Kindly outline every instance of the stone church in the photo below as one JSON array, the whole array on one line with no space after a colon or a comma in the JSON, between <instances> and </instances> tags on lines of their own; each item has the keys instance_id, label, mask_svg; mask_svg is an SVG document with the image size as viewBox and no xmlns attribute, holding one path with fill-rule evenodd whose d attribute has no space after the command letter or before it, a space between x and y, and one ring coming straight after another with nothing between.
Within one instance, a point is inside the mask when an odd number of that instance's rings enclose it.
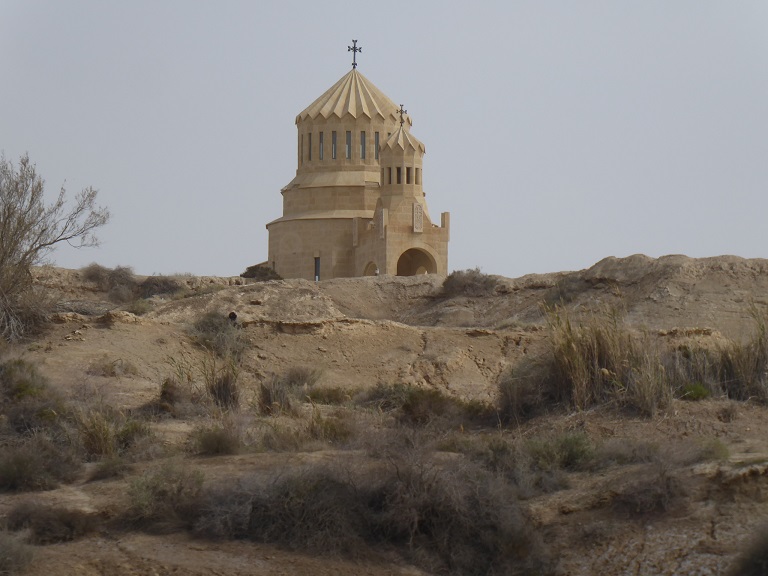
<instances>
[{"instance_id":1,"label":"stone church","mask_svg":"<svg viewBox=\"0 0 768 576\"><path fill-rule=\"evenodd\" d=\"M296 176L282 190L284 214L266 225L269 236L269 265L284 278L325 279L379 274L408 275L430 273L446 275L449 234L449 212L441 214L439 225L433 222L428 211L423 188L423 169L424 145L410 133L412 122L403 107L397 105L359 72L354 58L353 68L295 118L298 131Z\"/></svg>"}]
</instances>

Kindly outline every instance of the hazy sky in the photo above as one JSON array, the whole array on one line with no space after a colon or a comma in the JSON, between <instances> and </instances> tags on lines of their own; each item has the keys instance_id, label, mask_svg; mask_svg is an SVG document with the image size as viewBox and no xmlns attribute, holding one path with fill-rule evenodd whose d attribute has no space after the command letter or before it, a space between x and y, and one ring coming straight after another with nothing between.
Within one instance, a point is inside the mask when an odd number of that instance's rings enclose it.
<instances>
[{"instance_id":1,"label":"hazy sky","mask_svg":"<svg viewBox=\"0 0 768 576\"><path fill-rule=\"evenodd\" d=\"M396 103L403 103L413 120L412 133L426 144L423 179L431 216L451 211L449 270L475 267L504 276L586 268L606 256L685 254L696 257L730 254L768 258L768 2L761 0L408 1L163 1L0 0L0 149L14 162L27 151L54 195L63 183L71 195L91 184L113 215L96 250L59 249L52 255L58 265L75 268L95 261L107 266L129 265L138 273L236 275L267 257L266 223L282 215L280 189L296 175L296 116L351 68L351 39L363 46L358 69Z\"/></svg>"}]
</instances>

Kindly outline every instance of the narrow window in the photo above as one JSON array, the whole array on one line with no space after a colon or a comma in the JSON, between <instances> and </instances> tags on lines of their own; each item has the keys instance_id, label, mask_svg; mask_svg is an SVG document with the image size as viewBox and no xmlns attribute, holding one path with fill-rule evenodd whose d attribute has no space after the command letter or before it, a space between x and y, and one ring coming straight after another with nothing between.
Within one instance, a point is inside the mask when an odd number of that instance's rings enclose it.
<instances>
[{"instance_id":1,"label":"narrow window","mask_svg":"<svg viewBox=\"0 0 768 576\"><path fill-rule=\"evenodd\" d=\"M360 159L365 159L366 157L366 133L365 131L361 131L360 136Z\"/></svg>"},{"instance_id":2,"label":"narrow window","mask_svg":"<svg viewBox=\"0 0 768 576\"><path fill-rule=\"evenodd\" d=\"M379 158L379 131L375 132L375 143L374 141L375 149L375 159L378 160Z\"/></svg>"},{"instance_id":3,"label":"narrow window","mask_svg":"<svg viewBox=\"0 0 768 576\"><path fill-rule=\"evenodd\" d=\"M315 281L319 281L320 279L320 257L315 257L314 260L314 271Z\"/></svg>"},{"instance_id":4,"label":"narrow window","mask_svg":"<svg viewBox=\"0 0 768 576\"><path fill-rule=\"evenodd\" d=\"M351 131L346 131L346 138L345 155L346 159L351 159L352 139L352 135Z\"/></svg>"},{"instance_id":5,"label":"narrow window","mask_svg":"<svg viewBox=\"0 0 768 576\"><path fill-rule=\"evenodd\" d=\"M416 168L415 171L415 184L417 185L421 185L421 170L420 168Z\"/></svg>"},{"instance_id":6,"label":"narrow window","mask_svg":"<svg viewBox=\"0 0 768 576\"><path fill-rule=\"evenodd\" d=\"M406 184L411 184L411 167L406 167ZM311 145L310 148L311 150Z\"/></svg>"},{"instance_id":7,"label":"narrow window","mask_svg":"<svg viewBox=\"0 0 768 576\"><path fill-rule=\"evenodd\" d=\"M401 184L402 182L402 169L401 167L397 167L396 170L396 182L397 184Z\"/></svg>"},{"instance_id":8,"label":"narrow window","mask_svg":"<svg viewBox=\"0 0 768 576\"><path fill-rule=\"evenodd\" d=\"M300 165L302 165L304 160L304 136L302 133L300 140Z\"/></svg>"},{"instance_id":9,"label":"narrow window","mask_svg":"<svg viewBox=\"0 0 768 576\"><path fill-rule=\"evenodd\" d=\"M312 159L312 134L308 132L308 160L311 161Z\"/></svg>"},{"instance_id":10,"label":"narrow window","mask_svg":"<svg viewBox=\"0 0 768 576\"><path fill-rule=\"evenodd\" d=\"M337 137L336 131L332 131L332 159L336 159L337 157Z\"/></svg>"},{"instance_id":11,"label":"narrow window","mask_svg":"<svg viewBox=\"0 0 768 576\"><path fill-rule=\"evenodd\" d=\"M390 166L388 169L388 184L392 184L392 170Z\"/></svg>"},{"instance_id":12,"label":"narrow window","mask_svg":"<svg viewBox=\"0 0 768 576\"><path fill-rule=\"evenodd\" d=\"M323 160L324 156L324 133L320 131L319 136L319 160Z\"/></svg>"}]
</instances>

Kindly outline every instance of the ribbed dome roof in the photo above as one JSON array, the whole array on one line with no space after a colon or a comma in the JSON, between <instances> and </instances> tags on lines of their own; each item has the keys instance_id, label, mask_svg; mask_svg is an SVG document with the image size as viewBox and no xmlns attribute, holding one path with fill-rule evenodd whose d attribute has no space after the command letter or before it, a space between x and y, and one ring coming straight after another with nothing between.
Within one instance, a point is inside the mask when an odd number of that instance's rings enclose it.
<instances>
[{"instance_id":1,"label":"ribbed dome roof","mask_svg":"<svg viewBox=\"0 0 768 576\"><path fill-rule=\"evenodd\" d=\"M399 107L354 67L335 84L296 117L296 123L308 119L315 119L320 116L326 119L335 114L341 119L346 113L355 118L366 116L372 119L377 115L386 119L400 120L397 111ZM408 117L407 122L411 122Z\"/></svg>"},{"instance_id":2,"label":"ribbed dome roof","mask_svg":"<svg viewBox=\"0 0 768 576\"><path fill-rule=\"evenodd\" d=\"M393 150L397 148L404 150L408 150L410 148L414 150L419 151L423 154L425 153L425 148L424 144L412 135L401 125L396 131L392 133L382 147L382 150L389 149Z\"/></svg>"}]
</instances>

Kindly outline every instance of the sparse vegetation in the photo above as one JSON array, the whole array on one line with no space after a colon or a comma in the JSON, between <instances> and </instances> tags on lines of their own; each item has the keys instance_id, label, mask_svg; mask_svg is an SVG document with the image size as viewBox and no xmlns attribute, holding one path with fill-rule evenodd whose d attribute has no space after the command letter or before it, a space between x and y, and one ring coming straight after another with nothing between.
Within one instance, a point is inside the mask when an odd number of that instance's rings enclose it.
<instances>
[{"instance_id":1,"label":"sparse vegetation","mask_svg":"<svg viewBox=\"0 0 768 576\"><path fill-rule=\"evenodd\" d=\"M481 297L490 296L495 293L496 285L496 281L493 277L481 272L479 268L458 271L454 271L449 274L444 281L442 287L442 293L444 297L466 296L467 297Z\"/></svg>"},{"instance_id":2,"label":"sparse vegetation","mask_svg":"<svg viewBox=\"0 0 768 576\"><path fill-rule=\"evenodd\" d=\"M24 530L29 530L29 543L41 545L72 541L95 531L98 525L97 517L93 514L80 510L48 506L41 503L30 501L23 501L15 506L8 514L8 528L15 531Z\"/></svg>"}]
</instances>

